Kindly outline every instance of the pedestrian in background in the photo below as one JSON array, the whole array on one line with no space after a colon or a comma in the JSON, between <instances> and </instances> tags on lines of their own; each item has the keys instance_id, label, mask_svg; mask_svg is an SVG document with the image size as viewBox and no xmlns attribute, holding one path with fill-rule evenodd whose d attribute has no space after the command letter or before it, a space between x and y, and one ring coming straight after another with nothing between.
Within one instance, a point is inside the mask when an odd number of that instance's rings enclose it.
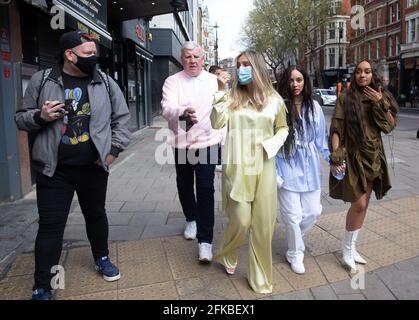
<instances>
[{"instance_id":1,"label":"pedestrian in background","mask_svg":"<svg viewBox=\"0 0 419 320\"><path fill-rule=\"evenodd\" d=\"M281 218L286 227L288 247L286 258L294 272L300 274L305 273L305 268L303 263L305 247L303 237L315 223L322 212L321 197L321 170L319 158L319 152L325 161L329 161L328 136L323 112L318 102L313 100L311 84L307 72L298 66L291 66L284 72L279 85L279 92L284 99L287 110L287 121L289 128L289 134L285 143L276 156L276 163L278 190Z\"/></svg>"},{"instance_id":2,"label":"pedestrian in background","mask_svg":"<svg viewBox=\"0 0 419 320\"><path fill-rule=\"evenodd\" d=\"M33 166L37 172L36 181L37 202L39 214L39 226L35 246L35 282L32 296L32 300L50 300L54 298L51 289L52 267L58 265L61 254L64 230L75 190L86 224L86 229L97 271L101 273L105 281L117 281L120 277L119 269L109 260L108 239L108 222L106 214L105 205L109 166L128 145L131 136L128 127L130 116L124 96L116 82L102 72L96 69L96 45L91 35L78 31L72 31L62 35L60 39L61 60L58 66L34 74L24 95L22 106L16 113L15 119L19 129L36 135L31 153Z\"/></svg>"},{"instance_id":3,"label":"pedestrian in background","mask_svg":"<svg viewBox=\"0 0 419 320\"><path fill-rule=\"evenodd\" d=\"M343 262L354 271L358 270L355 263L365 264L366 260L360 256L356 249L356 243L359 232L363 225L369 204L371 194L374 190L377 200L381 199L391 187L387 164L381 133L389 134L396 127L396 118L399 108L393 96L383 85L372 63L368 60L362 60L356 67L352 75L350 88L345 93L339 97L332 117L330 129L330 140L331 160L329 184L330 197L352 203L346 217L345 234L342 243ZM342 180L335 179L339 174L344 176Z\"/></svg>"},{"instance_id":4,"label":"pedestrian in background","mask_svg":"<svg viewBox=\"0 0 419 320\"><path fill-rule=\"evenodd\" d=\"M267 68L262 55L253 51L245 51L236 58L236 72L233 76L233 86L229 93L222 91L216 94L211 119L213 127L218 129L227 126L228 133L226 141L227 155L226 162L223 166L223 205L227 213L229 221L223 237L221 248L215 259L225 267L227 274L234 274L238 261L238 251L249 234L249 247L247 277L250 287L257 293L272 293L272 256L271 245L277 214L277 201L275 171L275 156L287 137L288 129L286 122L286 113L283 100L274 89L270 80Z\"/></svg>"}]
</instances>

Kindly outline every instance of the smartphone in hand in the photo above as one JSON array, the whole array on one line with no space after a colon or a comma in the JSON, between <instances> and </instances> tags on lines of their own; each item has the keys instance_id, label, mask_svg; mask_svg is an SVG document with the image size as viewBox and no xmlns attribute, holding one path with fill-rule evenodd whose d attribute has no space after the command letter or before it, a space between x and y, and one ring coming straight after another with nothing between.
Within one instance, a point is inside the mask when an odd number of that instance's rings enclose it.
<instances>
[{"instance_id":1,"label":"smartphone in hand","mask_svg":"<svg viewBox=\"0 0 419 320\"><path fill-rule=\"evenodd\" d=\"M191 129L194 124L190 119L189 117L181 116L179 118L181 128L187 132Z\"/></svg>"},{"instance_id":2,"label":"smartphone in hand","mask_svg":"<svg viewBox=\"0 0 419 320\"><path fill-rule=\"evenodd\" d=\"M55 111L61 114L65 114L65 110L64 108L60 108ZM61 102L59 102L55 104L51 107L54 108L59 105L64 103Z\"/></svg>"}]
</instances>

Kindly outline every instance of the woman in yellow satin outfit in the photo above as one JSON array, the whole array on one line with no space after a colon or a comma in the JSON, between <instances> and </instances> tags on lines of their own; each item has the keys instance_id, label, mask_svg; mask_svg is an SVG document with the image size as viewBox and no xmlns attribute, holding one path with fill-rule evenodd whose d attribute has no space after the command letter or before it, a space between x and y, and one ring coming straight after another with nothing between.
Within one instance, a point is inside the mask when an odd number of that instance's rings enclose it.
<instances>
[{"instance_id":1,"label":"woman in yellow satin outfit","mask_svg":"<svg viewBox=\"0 0 419 320\"><path fill-rule=\"evenodd\" d=\"M277 213L277 202L275 164L275 156L283 144L288 134L284 101L272 86L264 60L261 54L251 51L245 51L236 58L236 65L237 71L233 76L233 85L229 94L222 91L216 93L211 118L213 128L218 129L226 126L228 130L225 149L227 153L223 166L223 204L229 218L229 222L224 234L221 249L215 259L224 266L228 274L234 274L237 265L239 249L249 233L249 251L247 276L250 287L257 293L272 293L272 256L271 245ZM223 76L219 76L220 82Z\"/></svg>"}]
</instances>

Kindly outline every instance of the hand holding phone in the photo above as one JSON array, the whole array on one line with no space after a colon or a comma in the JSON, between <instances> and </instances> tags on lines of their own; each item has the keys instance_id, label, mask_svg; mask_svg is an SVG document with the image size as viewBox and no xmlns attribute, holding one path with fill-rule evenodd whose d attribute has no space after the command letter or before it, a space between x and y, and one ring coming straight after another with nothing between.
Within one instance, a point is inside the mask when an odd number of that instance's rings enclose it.
<instances>
[{"instance_id":1,"label":"hand holding phone","mask_svg":"<svg viewBox=\"0 0 419 320\"><path fill-rule=\"evenodd\" d=\"M64 105L62 102L58 101L45 101L41 109L41 117L44 121L51 122L63 117L65 110L63 114L59 110L59 109L63 109Z\"/></svg>"},{"instance_id":2,"label":"hand holding phone","mask_svg":"<svg viewBox=\"0 0 419 320\"><path fill-rule=\"evenodd\" d=\"M189 108L186 108L183 114L180 118L180 120L185 122L186 124L185 131L189 131L192 127L192 126L198 122L195 109L191 107L187 107Z\"/></svg>"}]
</instances>

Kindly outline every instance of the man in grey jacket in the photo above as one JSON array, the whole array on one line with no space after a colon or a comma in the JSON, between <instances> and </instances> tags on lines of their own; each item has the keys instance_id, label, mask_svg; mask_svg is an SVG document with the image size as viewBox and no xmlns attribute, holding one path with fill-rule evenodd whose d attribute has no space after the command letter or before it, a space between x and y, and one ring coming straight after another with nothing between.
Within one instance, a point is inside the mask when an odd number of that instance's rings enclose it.
<instances>
[{"instance_id":1,"label":"man in grey jacket","mask_svg":"<svg viewBox=\"0 0 419 320\"><path fill-rule=\"evenodd\" d=\"M33 289L32 300L46 300L53 299L52 268L59 264L62 248L63 234L75 190L86 224L87 235L90 242L96 269L106 281L117 281L120 277L119 269L109 260L108 241L108 223L105 208L106 193L109 167L121 151L127 147L130 139L130 133L128 129L129 111L123 95L117 84L103 72L96 70L96 44L88 34L73 30L62 35L60 41L62 60L59 66L34 74L24 95L22 108L16 112L15 118L18 128L35 136L32 151L32 163L37 172L36 180L37 202L39 214L39 227L35 247L35 283Z\"/></svg>"}]
</instances>

